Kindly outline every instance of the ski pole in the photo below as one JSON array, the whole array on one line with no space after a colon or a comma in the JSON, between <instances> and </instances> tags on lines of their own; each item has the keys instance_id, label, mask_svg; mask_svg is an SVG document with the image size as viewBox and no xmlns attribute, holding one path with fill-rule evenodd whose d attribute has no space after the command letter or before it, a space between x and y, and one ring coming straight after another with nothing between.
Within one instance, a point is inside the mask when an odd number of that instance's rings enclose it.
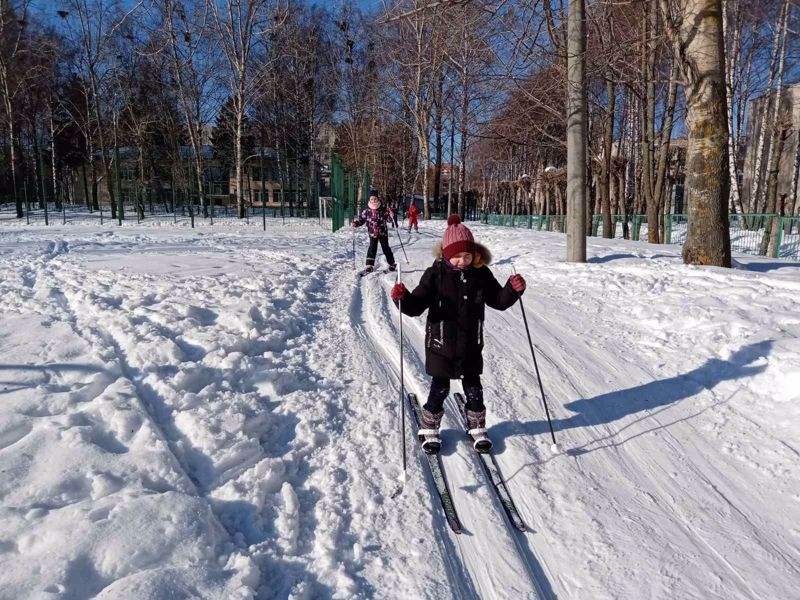
<instances>
[{"instance_id":1,"label":"ski pole","mask_svg":"<svg viewBox=\"0 0 800 600\"><path fill-rule=\"evenodd\" d=\"M559 452L549 411L544 391L533 344L521 295L519 300L524 323L529 344L540 391L542 403L544 408L547 419L552 441L551 452L555 454ZM512 272L516 275L516 270L512 263Z\"/></svg>"},{"instance_id":2,"label":"ski pole","mask_svg":"<svg viewBox=\"0 0 800 600\"><path fill-rule=\"evenodd\" d=\"M401 416L402 461L403 466L402 481L404 482L406 478L406 451L405 428L405 403L404 380L404 369L403 346L404 339L403 330L402 298L398 302L399 313L400 343L400 394ZM402 268L398 264L397 284L402 283Z\"/></svg>"},{"instance_id":3,"label":"ski pole","mask_svg":"<svg viewBox=\"0 0 800 600\"><path fill-rule=\"evenodd\" d=\"M404 254L406 261L407 264L411 264L406 253L399 230L399 228L395 227L398 238L400 242L401 248Z\"/></svg>"}]
</instances>

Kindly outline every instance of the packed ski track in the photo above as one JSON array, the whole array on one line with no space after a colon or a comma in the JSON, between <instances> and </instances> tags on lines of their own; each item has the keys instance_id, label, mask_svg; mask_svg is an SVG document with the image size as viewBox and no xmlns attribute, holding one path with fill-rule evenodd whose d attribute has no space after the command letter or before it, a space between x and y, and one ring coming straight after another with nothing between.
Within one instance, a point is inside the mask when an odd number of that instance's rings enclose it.
<instances>
[{"instance_id":1,"label":"packed ski track","mask_svg":"<svg viewBox=\"0 0 800 600\"><path fill-rule=\"evenodd\" d=\"M161 598L331 600L356 598L407 599L789 599L800 589L800 268L789 263L739 259L740 270L683 267L679 248L591 238L587 265L564 264L563 235L468 224L496 258L492 270L502 284L515 268L529 281L523 300L561 453L553 454L519 305L503 313L487 310L483 383L497 462L528 530L519 533L508 520L465 434L454 402L447 402L441 461L464 533L450 531L417 445L410 408L406 403L407 476L402 476L399 314L388 297L395 273L359 276L367 238L358 231L358 263L353 262L350 230L335 234L294 219L285 226L223 225L214 227L132 226L2 227L0 235L0 600ZM410 289L429 265L444 224L423 222L419 234L402 232L408 263L393 230L389 237ZM403 320L405 391L427 397L423 317Z\"/></svg>"}]
</instances>

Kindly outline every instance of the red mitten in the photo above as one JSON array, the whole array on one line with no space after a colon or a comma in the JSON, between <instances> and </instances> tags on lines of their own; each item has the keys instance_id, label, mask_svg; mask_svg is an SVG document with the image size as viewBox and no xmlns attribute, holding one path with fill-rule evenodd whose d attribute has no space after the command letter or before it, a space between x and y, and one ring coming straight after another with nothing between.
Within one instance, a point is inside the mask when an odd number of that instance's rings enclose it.
<instances>
[{"instance_id":1,"label":"red mitten","mask_svg":"<svg viewBox=\"0 0 800 600\"><path fill-rule=\"evenodd\" d=\"M396 302L402 300L406 294L407 290L403 283L399 283L392 287L391 296L392 300Z\"/></svg>"},{"instance_id":2,"label":"red mitten","mask_svg":"<svg viewBox=\"0 0 800 600\"><path fill-rule=\"evenodd\" d=\"M354 227L358 227L358 221L355 219L353 219L352 222L352 226Z\"/></svg>"},{"instance_id":3,"label":"red mitten","mask_svg":"<svg viewBox=\"0 0 800 600\"><path fill-rule=\"evenodd\" d=\"M523 277L518 274L514 274L508 279L512 287L518 294L522 294L526 288L526 283Z\"/></svg>"}]
</instances>

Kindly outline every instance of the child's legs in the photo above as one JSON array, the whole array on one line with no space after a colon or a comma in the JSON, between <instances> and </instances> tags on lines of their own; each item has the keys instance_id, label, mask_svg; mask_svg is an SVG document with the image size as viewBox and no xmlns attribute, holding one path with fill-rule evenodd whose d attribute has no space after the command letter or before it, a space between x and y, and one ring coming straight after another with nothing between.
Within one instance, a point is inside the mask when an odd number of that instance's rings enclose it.
<instances>
[{"instance_id":1,"label":"child's legs","mask_svg":"<svg viewBox=\"0 0 800 600\"><path fill-rule=\"evenodd\" d=\"M423 408L429 412L435 414L443 411L443 404L449 393L450 383L450 379L438 377L433 377L429 394L427 401Z\"/></svg>"},{"instance_id":2,"label":"child's legs","mask_svg":"<svg viewBox=\"0 0 800 600\"><path fill-rule=\"evenodd\" d=\"M466 401L466 406L467 410L475 412L481 412L485 410L482 386L479 375L465 375L462 381L462 386L464 390Z\"/></svg>"},{"instance_id":3,"label":"child's legs","mask_svg":"<svg viewBox=\"0 0 800 600\"><path fill-rule=\"evenodd\" d=\"M383 236L379 238L381 246L383 253L387 260L390 265L395 265L395 260L391 248L388 241L388 236Z\"/></svg>"},{"instance_id":4,"label":"child's legs","mask_svg":"<svg viewBox=\"0 0 800 600\"><path fill-rule=\"evenodd\" d=\"M367 254L366 262L367 266L373 266L375 262L375 258L377 253L378 238L370 237L370 242Z\"/></svg>"}]
</instances>

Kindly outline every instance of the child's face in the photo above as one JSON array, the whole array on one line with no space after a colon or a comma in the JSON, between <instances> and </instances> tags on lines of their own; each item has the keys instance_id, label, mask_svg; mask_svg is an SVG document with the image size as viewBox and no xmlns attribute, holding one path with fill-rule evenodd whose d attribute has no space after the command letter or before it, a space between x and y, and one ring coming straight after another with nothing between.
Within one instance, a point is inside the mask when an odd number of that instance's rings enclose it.
<instances>
[{"instance_id":1,"label":"child's face","mask_svg":"<svg viewBox=\"0 0 800 600\"><path fill-rule=\"evenodd\" d=\"M470 266L473 261L473 254L466 252L461 252L449 259L452 266L462 269Z\"/></svg>"}]
</instances>

